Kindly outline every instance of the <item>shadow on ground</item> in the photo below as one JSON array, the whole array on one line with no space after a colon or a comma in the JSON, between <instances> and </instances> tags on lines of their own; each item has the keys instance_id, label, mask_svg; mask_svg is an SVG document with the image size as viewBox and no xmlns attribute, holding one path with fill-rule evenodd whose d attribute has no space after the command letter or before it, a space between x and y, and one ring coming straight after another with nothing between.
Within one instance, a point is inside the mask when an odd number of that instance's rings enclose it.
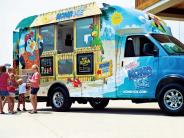
<instances>
[{"instance_id":1,"label":"shadow on ground","mask_svg":"<svg viewBox=\"0 0 184 138\"><path fill-rule=\"evenodd\" d=\"M65 112L63 113L84 113L101 114L109 114L126 115L143 115L160 116L166 116L160 109L146 108L108 108L101 110L95 110L92 108L82 108L74 107L69 110L71 111ZM38 109L38 111L49 112L47 111L53 112L57 112L59 111L55 111L51 108L45 108L41 109ZM184 115L181 115L182 118Z\"/></svg>"}]
</instances>

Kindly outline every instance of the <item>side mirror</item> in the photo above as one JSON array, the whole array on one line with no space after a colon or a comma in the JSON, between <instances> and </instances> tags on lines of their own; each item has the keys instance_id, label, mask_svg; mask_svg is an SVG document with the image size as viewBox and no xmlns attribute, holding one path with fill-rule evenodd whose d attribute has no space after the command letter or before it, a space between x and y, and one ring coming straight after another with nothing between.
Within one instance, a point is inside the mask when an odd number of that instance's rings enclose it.
<instances>
[{"instance_id":1,"label":"side mirror","mask_svg":"<svg viewBox=\"0 0 184 138\"><path fill-rule=\"evenodd\" d=\"M155 49L154 45L150 44L151 43L146 43L145 45L144 43L143 51L144 55L149 56L158 56L159 52L157 49Z\"/></svg>"}]
</instances>

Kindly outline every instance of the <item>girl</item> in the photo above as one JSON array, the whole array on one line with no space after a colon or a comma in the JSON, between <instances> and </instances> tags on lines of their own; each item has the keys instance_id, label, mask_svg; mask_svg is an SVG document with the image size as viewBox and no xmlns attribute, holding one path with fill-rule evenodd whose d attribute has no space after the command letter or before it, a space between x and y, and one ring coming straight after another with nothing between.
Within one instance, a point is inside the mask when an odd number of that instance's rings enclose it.
<instances>
[{"instance_id":1,"label":"girl","mask_svg":"<svg viewBox=\"0 0 184 138\"><path fill-rule=\"evenodd\" d=\"M8 73L10 78L10 74L14 72L13 69L14 68L8 68ZM5 97L3 103L3 109L4 107L8 100L7 101L7 97ZM8 110L10 113L10 104L8 104Z\"/></svg>"},{"instance_id":2,"label":"girl","mask_svg":"<svg viewBox=\"0 0 184 138\"><path fill-rule=\"evenodd\" d=\"M14 114L15 113L14 110L14 101L16 88L18 87L18 84L15 79L15 75L12 73L9 75L10 77L8 88L9 95L10 101L10 107L9 105L10 109L9 108L10 112L8 113Z\"/></svg>"},{"instance_id":3,"label":"girl","mask_svg":"<svg viewBox=\"0 0 184 138\"><path fill-rule=\"evenodd\" d=\"M33 65L32 68L32 69L34 73L32 77L30 78L32 79L28 79L31 84L31 89L30 100L32 104L33 108L34 109L30 112L28 112L32 114L37 113L37 93L39 90L40 80L40 76L39 69L37 65Z\"/></svg>"},{"instance_id":4,"label":"girl","mask_svg":"<svg viewBox=\"0 0 184 138\"><path fill-rule=\"evenodd\" d=\"M1 69L0 76L0 114L4 114L3 109L2 103L2 99L3 95L6 99L7 96L8 103L10 103L8 90L7 89L8 85L9 75L10 74L6 73L6 68L4 65Z\"/></svg>"}]
</instances>

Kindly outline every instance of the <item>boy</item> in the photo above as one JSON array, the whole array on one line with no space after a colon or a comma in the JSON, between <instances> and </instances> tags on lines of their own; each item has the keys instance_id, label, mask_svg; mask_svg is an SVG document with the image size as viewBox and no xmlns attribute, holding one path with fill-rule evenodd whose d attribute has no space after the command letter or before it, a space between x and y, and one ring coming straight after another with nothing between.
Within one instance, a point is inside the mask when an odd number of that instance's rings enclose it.
<instances>
[{"instance_id":1,"label":"boy","mask_svg":"<svg viewBox=\"0 0 184 138\"><path fill-rule=\"evenodd\" d=\"M21 79L20 79L17 81L19 85L19 91L18 102L17 111L21 111L20 108L20 104L23 104L23 111L27 111L25 107L25 100L26 86L27 84L22 82L24 81Z\"/></svg>"}]
</instances>

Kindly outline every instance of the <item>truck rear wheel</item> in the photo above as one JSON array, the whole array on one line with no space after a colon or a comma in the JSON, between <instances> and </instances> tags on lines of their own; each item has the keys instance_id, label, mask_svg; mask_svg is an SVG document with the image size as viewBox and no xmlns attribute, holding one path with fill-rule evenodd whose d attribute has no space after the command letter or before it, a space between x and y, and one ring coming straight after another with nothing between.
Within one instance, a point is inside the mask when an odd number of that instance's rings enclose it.
<instances>
[{"instance_id":1,"label":"truck rear wheel","mask_svg":"<svg viewBox=\"0 0 184 138\"><path fill-rule=\"evenodd\" d=\"M177 84L173 84L175 83L167 85L161 89L161 92L159 98L159 105L162 111L164 111L166 114L171 115L179 115L183 113L184 109L184 87L180 86L182 85Z\"/></svg>"},{"instance_id":2,"label":"truck rear wheel","mask_svg":"<svg viewBox=\"0 0 184 138\"><path fill-rule=\"evenodd\" d=\"M89 102L92 107L97 110L103 109L108 105L109 101L110 100L106 99L99 98L97 99L91 99Z\"/></svg>"},{"instance_id":3,"label":"truck rear wheel","mask_svg":"<svg viewBox=\"0 0 184 138\"><path fill-rule=\"evenodd\" d=\"M50 98L50 102L53 109L57 111L68 111L70 108L72 103L69 96L66 91L66 90L61 87L59 87L53 90Z\"/></svg>"}]
</instances>

